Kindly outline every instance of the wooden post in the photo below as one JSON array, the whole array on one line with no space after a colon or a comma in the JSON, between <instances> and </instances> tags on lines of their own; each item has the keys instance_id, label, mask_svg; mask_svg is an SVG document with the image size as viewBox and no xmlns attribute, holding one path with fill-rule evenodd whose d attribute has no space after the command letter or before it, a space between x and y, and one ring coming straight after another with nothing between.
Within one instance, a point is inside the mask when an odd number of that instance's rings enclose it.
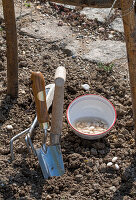
<instances>
[{"instance_id":1,"label":"wooden post","mask_svg":"<svg viewBox=\"0 0 136 200\"><path fill-rule=\"evenodd\" d=\"M121 0L122 17L123 17L124 28L126 43L127 51L128 63L129 69L130 83L132 100L133 112L134 119L135 133L135 143L136 141L136 24L135 13L135 9L133 6L133 0Z\"/></svg>"},{"instance_id":2,"label":"wooden post","mask_svg":"<svg viewBox=\"0 0 136 200\"><path fill-rule=\"evenodd\" d=\"M4 19L5 21L6 32L7 50L7 94L14 98L18 96L18 57L17 40L16 23L14 7L14 1L12 0L2 0L3 6Z\"/></svg>"}]
</instances>

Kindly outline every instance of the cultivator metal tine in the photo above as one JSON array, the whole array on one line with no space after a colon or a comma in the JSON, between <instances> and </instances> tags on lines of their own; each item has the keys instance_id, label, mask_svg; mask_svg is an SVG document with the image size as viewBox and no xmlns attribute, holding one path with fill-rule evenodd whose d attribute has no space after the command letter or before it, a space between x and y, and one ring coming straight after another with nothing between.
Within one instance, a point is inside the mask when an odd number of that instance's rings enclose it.
<instances>
[{"instance_id":1,"label":"cultivator metal tine","mask_svg":"<svg viewBox=\"0 0 136 200\"><path fill-rule=\"evenodd\" d=\"M13 146L14 139L15 141L16 139L24 134L29 131L30 128L27 128L27 129L16 135L10 140L10 149L11 155L11 159L14 160Z\"/></svg>"},{"instance_id":2,"label":"cultivator metal tine","mask_svg":"<svg viewBox=\"0 0 136 200\"><path fill-rule=\"evenodd\" d=\"M25 142L27 146L28 151L31 152L31 151L28 141L28 135L26 135L25 140Z\"/></svg>"},{"instance_id":3,"label":"cultivator metal tine","mask_svg":"<svg viewBox=\"0 0 136 200\"><path fill-rule=\"evenodd\" d=\"M36 116L30 128L28 133L25 138L25 140L27 147L30 153L31 151L32 149L32 151L36 157L36 152L32 142L31 139L33 131L38 121L37 120L37 116ZM31 145L31 150L30 148Z\"/></svg>"},{"instance_id":4,"label":"cultivator metal tine","mask_svg":"<svg viewBox=\"0 0 136 200\"><path fill-rule=\"evenodd\" d=\"M20 133L14 136L10 141L10 145L11 159L14 160L13 146L13 142L17 139L24 134L28 132L28 133L25 138L25 139L27 146L27 147L29 150L30 152L30 145L34 153L35 151L33 145L31 141L30 134L31 136L34 129L35 125L36 127L37 121L37 117L36 117L31 126L32 127L30 127L26 129ZM29 140L29 144L28 142Z\"/></svg>"}]
</instances>

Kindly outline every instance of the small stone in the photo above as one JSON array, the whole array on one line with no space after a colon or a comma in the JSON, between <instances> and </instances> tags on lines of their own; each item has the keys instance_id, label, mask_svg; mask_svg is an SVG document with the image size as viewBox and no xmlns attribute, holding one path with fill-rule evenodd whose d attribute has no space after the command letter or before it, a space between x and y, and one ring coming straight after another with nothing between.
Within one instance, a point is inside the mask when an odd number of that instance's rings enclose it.
<instances>
[{"instance_id":1,"label":"small stone","mask_svg":"<svg viewBox=\"0 0 136 200\"><path fill-rule=\"evenodd\" d=\"M27 93L23 90L21 90L21 93L23 94Z\"/></svg>"},{"instance_id":2,"label":"small stone","mask_svg":"<svg viewBox=\"0 0 136 200\"><path fill-rule=\"evenodd\" d=\"M126 122L126 126L130 127L134 125L133 119L131 119Z\"/></svg>"},{"instance_id":3,"label":"small stone","mask_svg":"<svg viewBox=\"0 0 136 200\"><path fill-rule=\"evenodd\" d=\"M75 176L75 180L79 182L83 179L83 175L79 174Z\"/></svg>"},{"instance_id":4,"label":"small stone","mask_svg":"<svg viewBox=\"0 0 136 200\"><path fill-rule=\"evenodd\" d=\"M0 154L5 155L9 154L10 153L9 149L5 148L0 148Z\"/></svg>"},{"instance_id":5,"label":"small stone","mask_svg":"<svg viewBox=\"0 0 136 200\"><path fill-rule=\"evenodd\" d=\"M102 156L103 155L107 152L104 150L99 150L99 152Z\"/></svg>"},{"instance_id":6,"label":"small stone","mask_svg":"<svg viewBox=\"0 0 136 200\"><path fill-rule=\"evenodd\" d=\"M90 192L87 190L85 190L84 193L86 196L89 196Z\"/></svg>"},{"instance_id":7,"label":"small stone","mask_svg":"<svg viewBox=\"0 0 136 200\"><path fill-rule=\"evenodd\" d=\"M104 173L106 172L106 164L104 163L100 165L100 171Z\"/></svg>"},{"instance_id":8,"label":"small stone","mask_svg":"<svg viewBox=\"0 0 136 200\"><path fill-rule=\"evenodd\" d=\"M59 21L58 24L58 26L63 26L63 22L61 21Z\"/></svg>"},{"instance_id":9,"label":"small stone","mask_svg":"<svg viewBox=\"0 0 136 200\"><path fill-rule=\"evenodd\" d=\"M111 34L109 34L108 37L110 39L112 39L114 36Z\"/></svg>"},{"instance_id":10,"label":"small stone","mask_svg":"<svg viewBox=\"0 0 136 200\"><path fill-rule=\"evenodd\" d=\"M120 168L118 164L115 164L115 169L118 170L120 169L118 168Z\"/></svg>"},{"instance_id":11,"label":"small stone","mask_svg":"<svg viewBox=\"0 0 136 200\"><path fill-rule=\"evenodd\" d=\"M51 59L51 56L47 54L46 53L43 57L43 59L47 60Z\"/></svg>"},{"instance_id":12,"label":"small stone","mask_svg":"<svg viewBox=\"0 0 136 200\"><path fill-rule=\"evenodd\" d=\"M91 188L90 190L89 188L89 193L92 194L96 191L95 190Z\"/></svg>"},{"instance_id":13,"label":"small stone","mask_svg":"<svg viewBox=\"0 0 136 200\"><path fill-rule=\"evenodd\" d=\"M27 62L25 61L20 61L19 66L20 67L27 67Z\"/></svg>"},{"instance_id":14,"label":"small stone","mask_svg":"<svg viewBox=\"0 0 136 200\"><path fill-rule=\"evenodd\" d=\"M72 188L70 193L72 194L70 195L74 195L78 190L79 189L73 188Z\"/></svg>"},{"instance_id":15,"label":"small stone","mask_svg":"<svg viewBox=\"0 0 136 200\"><path fill-rule=\"evenodd\" d=\"M85 90L89 90L90 88L91 87L87 84L84 84L80 86Z\"/></svg>"},{"instance_id":16,"label":"small stone","mask_svg":"<svg viewBox=\"0 0 136 200\"><path fill-rule=\"evenodd\" d=\"M111 34L114 34L116 32L114 31L110 31Z\"/></svg>"},{"instance_id":17,"label":"small stone","mask_svg":"<svg viewBox=\"0 0 136 200\"><path fill-rule=\"evenodd\" d=\"M88 44L91 42L87 41L85 42Z\"/></svg>"},{"instance_id":18,"label":"small stone","mask_svg":"<svg viewBox=\"0 0 136 200\"><path fill-rule=\"evenodd\" d=\"M98 150L106 149L105 148L105 144L101 142L97 142L91 145Z\"/></svg>"},{"instance_id":19,"label":"small stone","mask_svg":"<svg viewBox=\"0 0 136 200\"><path fill-rule=\"evenodd\" d=\"M4 68L3 64L0 60L0 70L3 70Z\"/></svg>"},{"instance_id":20,"label":"small stone","mask_svg":"<svg viewBox=\"0 0 136 200\"><path fill-rule=\"evenodd\" d=\"M114 186L112 186L108 189L111 189L109 190L115 192L116 191L116 187Z\"/></svg>"},{"instance_id":21,"label":"small stone","mask_svg":"<svg viewBox=\"0 0 136 200\"><path fill-rule=\"evenodd\" d=\"M51 200L53 198L49 195L47 195L46 198L46 200Z\"/></svg>"},{"instance_id":22,"label":"small stone","mask_svg":"<svg viewBox=\"0 0 136 200\"><path fill-rule=\"evenodd\" d=\"M6 126L7 130L13 130L13 126L12 125L8 125Z\"/></svg>"},{"instance_id":23,"label":"small stone","mask_svg":"<svg viewBox=\"0 0 136 200\"><path fill-rule=\"evenodd\" d=\"M39 5L36 7L39 11L41 8L41 6Z\"/></svg>"},{"instance_id":24,"label":"small stone","mask_svg":"<svg viewBox=\"0 0 136 200\"><path fill-rule=\"evenodd\" d=\"M0 184L3 188L5 185L4 183L3 183Z\"/></svg>"},{"instance_id":25,"label":"small stone","mask_svg":"<svg viewBox=\"0 0 136 200\"><path fill-rule=\"evenodd\" d=\"M91 150L91 154L93 155L97 155L97 150L93 148Z\"/></svg>"},{"instance_id":26,"label":"small stone","mask_svg":"<svg viewBox=\"0 0 136 200\"><path fill-rule=\"evenodd\" d=\"M7 102L10 102L11 98L8 94L6 97Z\"/></svg>"},{"instance_id":27,"label":"small stone","mask_svg":"<svg viewBox=\"0 0 136 200\"><path fill-rule=\"evenodd\" d=\"M118 158L119 157L114 157L112 160L112 162L116 162Z\"/></svg>"},{"instance_id":28,"label":"small stone","mask_svg":"<svg viewBox=\"0 0 136 200\"><path fill-rule=\"evenodd\" d=\"M95 183L91 186L93 186L93 189L98 190L99 190L100 186L98 183Z\"/></svg>"},{"instance_id":29,"label":"small stone","mask_svg":"<svg viewBox=\"0 0 136 200\"><path fill-rule=\"evenodd\" d=\"M1 112L0 119L0 123L4 122L5 118L3 114Z\"/></svg>"},{"instance_id":30,"label":"small stone","mask_svg":"<svg viewBox=\"0 0 136 200\"><path fill-rule=\"evenodd\" d=\"M99 30L100 32L104 32L106 30L102 27L100 27Z\"/></svg>"},{"instance_id":31,"label":"small stone","mask_svg":"<svg viewBox=\"0 0 136 200\"><path fill-rule=\"evenodd\" d=\"M112 166L113 163L112 162L108 162L107 165L108 167Z\"/></svg>"},{"instance_id":32,"label":"small stone","mask_svg":"<svg viewBox=\"0 0 136 200\"><path fill-rule=\"evenodd\" d=\"M25 191L21 190L19 190L19 196L21 197L25 196Z\"/></svg>"},{"instance_id":33,"label":"small stone","mask_svg":"<svg viewBox=\"0 0 136 200\"><path fill-rule=\"evenodd\" d=\"M76 55L73 55L72 58L75 59L76 57Z\"/></svg>"},{"instance_id":34,"label":"small stone","mask_svg":"<svg viewBox=\"0 0 136 200\"><path fill-rule=\"evenodd\" d=\"M82 39L85 37L82 35L77 36Z\"/></svg>"}]
</instances>

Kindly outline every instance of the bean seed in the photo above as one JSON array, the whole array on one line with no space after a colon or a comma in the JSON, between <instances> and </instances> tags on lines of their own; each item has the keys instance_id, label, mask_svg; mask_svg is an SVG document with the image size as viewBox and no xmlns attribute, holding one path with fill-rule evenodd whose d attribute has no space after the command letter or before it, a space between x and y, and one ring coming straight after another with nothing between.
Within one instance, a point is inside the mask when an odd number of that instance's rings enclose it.
<instances>
[{"instance_id":1,"label":"bean seed","mask_svg":"<svg viewBox=\"0 0 136 200\"><path fill-rule=\"evenodd\" d=\"M118 168L120 168L118 164L115 164L115 169L118 170L120 169Z\"/></svg>"},{"instance_id":2,"label":"bean seed","mask_svg":"<svg viewBox=\"0 0 136 200\"><path fill-rule=\"evenodd\" d=\"M108 167L112 166L113 163L112 162L108 162L107 165Z\"/></svg>"},{"instance_id":3,"label":"bean seed","mask_svg":"<svg viewBox=\"0 0 136 200\"><path fill-rule=\"evenodd\" d=\"M88 129L93 130L96 128L94 126L89 126L91 127Z\"/></svg>"},{"instance_id":4,"label":"bean seed","mask_svg":"<svg viewBox=\"0 0 136 200\"><path fill-rule=\"evenodd\" d=\"M102 120L98 120L94 119L94 120L81 121L77 121L75 124L76 129L81 132L83 133L90 134L99 134L106 131L107 129L107 125Z\"/></svg>"},{"instance_id":5,"label":"bean seed","mask_svg":"<svg viewBox=\"0 0 136 200\"><path fill-rule=\"evenodd\" d=\"M119 157L113 157L112 162L116 162L118 158Z\"/></svg>"},{"instance_id":6,"label":"bean seed","mask_svg":"<svg viewBox=\"0 0 136 200\"><path fill-rule=\"evenodd\" d=\"M7 130L13 130L13 126L12 125L8 125L6 126Z\"/></svg>"}]
</instances>

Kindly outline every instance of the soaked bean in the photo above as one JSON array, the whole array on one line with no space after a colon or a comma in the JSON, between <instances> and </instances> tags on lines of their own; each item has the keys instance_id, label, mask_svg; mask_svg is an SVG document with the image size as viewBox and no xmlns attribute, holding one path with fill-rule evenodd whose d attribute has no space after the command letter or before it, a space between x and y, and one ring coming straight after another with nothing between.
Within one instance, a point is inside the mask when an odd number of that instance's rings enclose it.
<instances>
[{"instance_id":1,"label":"soaked bean","mask_svg":"<svg viewBox=\"0 0 136 200\"><path fill-rule=\"evenodd\" d=\"M108 127L108 125L104 122L101 120L96 119L92 120L85 121L81 120L78 120L75 124L75 128L79 131L86 134L99 134L106 131Z\"/></svg>"}]
</instances>

